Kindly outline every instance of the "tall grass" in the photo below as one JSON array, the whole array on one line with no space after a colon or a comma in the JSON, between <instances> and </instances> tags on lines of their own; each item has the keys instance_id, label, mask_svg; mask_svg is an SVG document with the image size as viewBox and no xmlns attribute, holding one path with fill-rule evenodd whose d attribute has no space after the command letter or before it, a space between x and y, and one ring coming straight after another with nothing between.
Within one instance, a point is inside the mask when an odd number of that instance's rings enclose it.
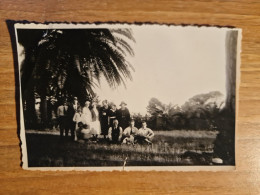
<instances>
[{"instance_id":1,"label":"tall grass","mask_svg":"<svg viewBox=\"0 0 260 195\"><path fill-rule=\"evenodd\" d=\"M75 142L67 140L60 141L59 136L50 134L38 134L34 132L27 133L26 136L28 152L28 162L30 167L56 167L63 166L67 167L82 166L122 166L127 156L126 166L142 166L185 165L209 165L213 150L213 142L216 136L216 132L194 131L156 131L154 136L153 145L113 145L101 140L100 143Z\"/></svg>"}]
</instances>

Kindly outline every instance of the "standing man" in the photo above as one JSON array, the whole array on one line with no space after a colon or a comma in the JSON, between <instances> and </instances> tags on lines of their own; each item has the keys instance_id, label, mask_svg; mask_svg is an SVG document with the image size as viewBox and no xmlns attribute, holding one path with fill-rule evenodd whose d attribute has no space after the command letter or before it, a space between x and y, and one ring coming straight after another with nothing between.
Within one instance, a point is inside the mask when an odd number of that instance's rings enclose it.
<instances>
[{"instance_id":1,"label":"standing man","mask_svg":"<svg viewBox=\"0 0 260 195\"><path fill-rule=\"evenodd\" d=\"M59 106L57 110L57 116L59 121L60 131L60 136L62 139L63 135L65 129L65 136L68 137L69 125L70 125L68 121L68 108L66 100L64 100L62 105Z\"/></svg>"},{"instance_id":2,"label":"standing man","mask_svg":"<svg viewBox=\"0 0 260 195\"><path fill-rule=\"evenodd\" d=\"M128 126L130 119L130 113L127 107L126 107L127 105L123 100L120 105L121 107L117 112L117 117L119 124L120 128L121 126L123 130Z\"/></svg>"},{"instance_id":3,"label":"standing man","mask_svg":"<svg viewBox=\"0 0 260 195\"><path fill-rule=\"evenodd\" d=\"M72 103L69 105L68 110L69 108L68 113L68 115L69 125L70 123L69 127L71 131L71 136L73 140L75 136L75 134L76 123L73 119L73 118L75 114L79 108L80 107L78 101L77 97L74 97Z\"/></svg>"},{"instance_id":4,"label":"standing man","mask_svg":"<svg viewBox=\"0 0 260 195\"><path fill-rule=\"evenodd\" d=\"M100 113L99 113L101 128L101 133L104 137L105 140L107 138L109 125L107 124L109 123L108 120L109 120L108 118L109 114L108 116L109 112L108 102L107 100L103 100L102 103L102 107L100 109Z\"/></svg>"}]
</instances>

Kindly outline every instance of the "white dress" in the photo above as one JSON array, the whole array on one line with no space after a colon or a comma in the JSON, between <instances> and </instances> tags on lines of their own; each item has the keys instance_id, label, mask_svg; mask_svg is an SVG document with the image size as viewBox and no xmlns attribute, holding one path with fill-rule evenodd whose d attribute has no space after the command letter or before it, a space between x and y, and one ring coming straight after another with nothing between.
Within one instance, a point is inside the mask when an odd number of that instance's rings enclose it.
<instances>
[{"instance_id":1,"label":"white dress","mask_svg":"<svg viewBox=\"0 0 260 195\"><path fill-rule=\"evenodd\" d=\"M99 119L99 113L97 109L93 109L93 111L96 117L95 116L95 121L92 121L90 126L92 131L93 133L94 131L94 134L100 135L101 133L101 127Z\"/></svg>"},{"instance_id":2,"label":"white dress","mask_svg":"<svg viewBox=\"0 0 260 195\"><path fill-rule=\"evenodd\" d=\"M88 107L84 107L82 111L81 119L83 124L91 125L92 117L91 112Z\"/></svg>"}]
</instances>

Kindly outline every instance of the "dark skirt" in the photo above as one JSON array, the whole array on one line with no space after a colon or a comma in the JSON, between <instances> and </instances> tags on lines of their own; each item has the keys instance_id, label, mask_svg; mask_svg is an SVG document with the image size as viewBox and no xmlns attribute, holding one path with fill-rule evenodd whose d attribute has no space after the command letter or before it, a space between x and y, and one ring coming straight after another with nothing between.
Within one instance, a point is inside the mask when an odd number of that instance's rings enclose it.
<instances>
[{"instance_id":1,"label":"dark skirt","mask_svg":"<svg viewBox=\"0 0 260 195\"><path fill-rule=\"evenodd\" d=\"M103 120L99 121L101 122L101 134L104 135L108 135L108 128L109 130L108 120Z\"/></svg>"}]
</instances>

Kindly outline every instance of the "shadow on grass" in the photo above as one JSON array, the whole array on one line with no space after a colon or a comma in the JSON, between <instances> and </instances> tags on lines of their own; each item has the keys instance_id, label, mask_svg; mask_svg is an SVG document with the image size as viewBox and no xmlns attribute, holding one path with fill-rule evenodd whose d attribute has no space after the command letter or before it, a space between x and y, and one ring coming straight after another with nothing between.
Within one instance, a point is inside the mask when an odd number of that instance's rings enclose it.
<instances>
[{"instance_id":1,"label":"shadow on grass","mask_svg":"<svg viewBox=\"0 0 260 195\"><path fill-rule=\"evenodd\" d=\"M59 135L41 134L28 133L30 134L26 134L28 157L28 167L80 167L117 166L122 166L126 157L128 158L126 166L159 166L194 165L210 165L211 159L211 153L205 153L206 149L201 147L202 143L210 145L214 140L198 139L176 139L172 138L172 143L160 142L158 140L151 146L145 146L137 145L133 146L123 145L111 145L105 142L97 143L85 143L87 142L80 143L67 139L60 140Z\"/></svg>"}]
</instances>

